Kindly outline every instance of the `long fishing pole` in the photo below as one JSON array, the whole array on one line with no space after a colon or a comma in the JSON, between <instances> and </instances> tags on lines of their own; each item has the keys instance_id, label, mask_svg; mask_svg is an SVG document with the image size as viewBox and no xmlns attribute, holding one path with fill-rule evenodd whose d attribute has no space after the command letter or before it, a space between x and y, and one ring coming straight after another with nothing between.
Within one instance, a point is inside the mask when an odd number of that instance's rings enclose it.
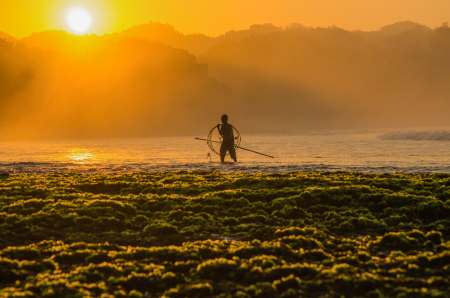
<instances>
[{"instance_id":1,"label":"long fishing pole","mask_svg":"<svg viewBox=\"0 0 450 298\"><path fill-rule=\"evenodd\" d=\"M251 152L265 156L272 158L274 158L274 157L269 155L258 152L248 149L238 146L239 147L235 147L237 148ZM195 139L209 142L221 143L222 142L214 141L209 141L206 139L199 138L195 138Z\"/></svg>"}]
</instances>

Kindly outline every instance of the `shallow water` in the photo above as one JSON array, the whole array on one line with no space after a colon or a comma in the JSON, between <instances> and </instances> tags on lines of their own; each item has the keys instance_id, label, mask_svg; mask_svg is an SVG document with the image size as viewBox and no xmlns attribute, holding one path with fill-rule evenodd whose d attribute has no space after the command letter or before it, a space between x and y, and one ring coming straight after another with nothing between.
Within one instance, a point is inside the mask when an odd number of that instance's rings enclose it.
<instances>
[{"instance_id":1,"label":"shallow water","mask_svg":"<svg viewBox=\"0 0 450 298\"><path fill-rule=\"evenodd\" d=\"M233 164L221 164L219 156L209 151L206 142L196 140L192 137L170 137L123 139L61 140L25 142L0 142L0 171L11 173L43 173L71 171L84 172L130 172L139 171L206 170L226 172L275 172L298 171L349 171L403 173L416 173L439 172L450 173L450 142L446 140L413 140L406 138L390 139L382 136L393 132L377 130L367 131L309 131L295 134L261 135L242 135L242 147L275 156L274 159L241 150L237 151L239 163ZM395 132L398 136L404 132ZM206 155L211 153L211 159Z\"/></svg>"}]
</instances>

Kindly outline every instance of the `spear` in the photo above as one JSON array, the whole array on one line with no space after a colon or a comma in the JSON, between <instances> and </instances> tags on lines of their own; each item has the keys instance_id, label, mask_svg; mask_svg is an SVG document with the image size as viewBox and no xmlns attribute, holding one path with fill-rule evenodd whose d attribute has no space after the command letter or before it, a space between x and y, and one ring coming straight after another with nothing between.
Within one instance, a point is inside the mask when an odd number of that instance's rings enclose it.
<instances>
[{"instance_id":1,"label":"spear","mask_svg":"<svg viewBox=\"0 0 450 298\"><path fill-rule=\"evenodd\" d=\"M269 155L258 152L248 149L238 146L235 148L237 148L251 152L262 155L267 157L274 158L274 157ZM222 142L214 141L209 141L206 139L199 138L195 138L195 139L204 141L217 143L221 143Z\"/></svg>"}]
</instances>

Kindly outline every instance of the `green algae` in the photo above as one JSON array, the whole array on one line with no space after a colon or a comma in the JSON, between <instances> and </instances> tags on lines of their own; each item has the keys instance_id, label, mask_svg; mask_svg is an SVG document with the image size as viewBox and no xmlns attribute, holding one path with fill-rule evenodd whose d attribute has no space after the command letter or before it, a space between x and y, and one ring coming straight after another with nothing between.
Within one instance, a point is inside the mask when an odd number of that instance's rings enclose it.
<instances>
[{"instance_id":1,"label":"green algae","mask_svg":"<svg viewBox=\"0 0 450 298\"><path fill-rule=\"evenodd\" d=\"M397 297L400 293L413 291L415 297L445 297L448 293L448 281L450 261L450 251L448 246L441 252L410 251L406 254L400 251L393 251L383 256L370 249L371 240L367 238L357 240L348 238L345 242L355 244L356 252L325 249L295 249L276 241L261 242L255 240L250 242L213 240L187 242L180 246L152 247L148 248L120 246L105 243L99 244L76 243L68 245L60 241L47 241L14 249L21 251L37 249L42 253L34 260L22 260L27 255L14 255L17 259L12 259L11 249L3 250L0 260L2 284L11 285L0 291L6 298L9 287L16 287L18 292L31 291L30 296L48 296L59 297L82 292L89 296L98 296L123 291L128 294L132 291L170 297L202 297L219 296L225 293L232 296L242 292L252 297L261 291L276 296L281 295L287 291L299 295L307 293L307 297L318 297L332 293L331 297L344 295L364 297L367 292L375 291L386 297ZM421 289L416 294L415 289Z\"/></svg>"},{"instance_id":2,"label":"green algae","mask_svg":"<svg viewBox=\"0 0 450 298\"><path fill-rule=\"evenodd\" d=\"M347 297L449 297L450 256L450 174L415 175L411 174L313 173L255 174L227 174L204 172L153 172L115 175L64 173L45 175L12 175L0 180L0 297L108 297L112 295L119 297Z\"/></svg>"}]
</instances>

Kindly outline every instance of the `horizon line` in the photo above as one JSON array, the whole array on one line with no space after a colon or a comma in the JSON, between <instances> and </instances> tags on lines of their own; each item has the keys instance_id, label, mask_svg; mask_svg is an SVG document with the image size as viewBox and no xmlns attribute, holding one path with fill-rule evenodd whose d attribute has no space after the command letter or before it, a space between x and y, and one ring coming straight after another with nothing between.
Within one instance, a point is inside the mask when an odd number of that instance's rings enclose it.
<instances>
[{"instance_id":1,"label":"horizon line","mask_svg":"<svg viewBox=\"0 0 450 298\"><path fill-rule=\"evenodd\" d=\"M251 25L247 28L243 29L232 29L225 32L221 34L214 36L208 35L204 33L187 33L177 30L177 28L170 23L166 23L156 22L150 21L146 23L136 24L129 27L120 31L111 32L111 33L106 32L99 34L91 32L79 33L79 34L62 29L50 29L41 31L37 31L23 37L17 37L11 34L0 29L0 33L6 34L7 36L12 38L16 40L21 40L30 37L35 34L46 32L57 31L62 31L74 36L90 36L92 35L101 37L107 35L119 34L125 31L139 26L156 24L157 25L167 25L173 28L175 32L180 33L185 36L194 35L203 35L207 37L213 38L217 38L221 36L225 35L230 32L237 31L242 31L249 30L252 26L259 25L271 25L281 29L282 30L286 30L289 26L294 25L299 25L303 26L308 29L327 28L337 28L342 29L349 32L375 32L379 31L383 28L392 25L409 22L417 24L428 28L432 30L440 27L433 28L427 25L417 22L409 20L405 20L403 21L399 21L381 26L379 29L366 31L359 29L353 30L349 30L338 26L334 24L327 27L317 26L309 26L299 23L292 23L288 25L284 26L278 26L272 23L256 23Z\"/></svg>"}]
</instances>

